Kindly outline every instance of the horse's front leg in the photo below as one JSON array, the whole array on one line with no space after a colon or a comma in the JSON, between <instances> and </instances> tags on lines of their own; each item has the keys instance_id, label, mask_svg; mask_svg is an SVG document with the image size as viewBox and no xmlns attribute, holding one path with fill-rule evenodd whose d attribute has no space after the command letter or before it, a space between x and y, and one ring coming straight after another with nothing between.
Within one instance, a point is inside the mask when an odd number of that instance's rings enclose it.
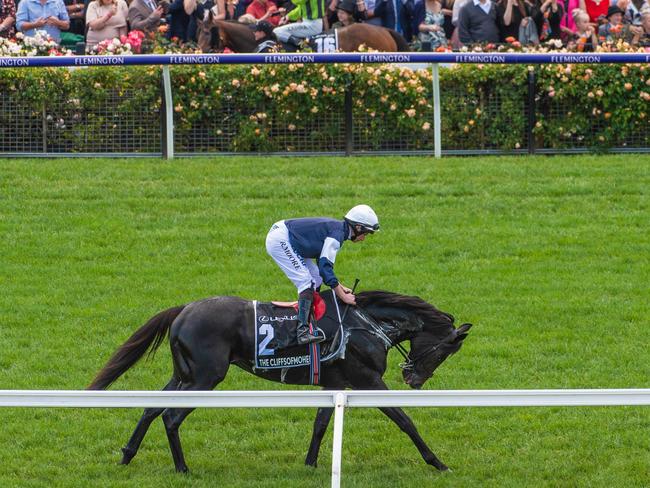
<instances>
[{"instance_id":1,"label":"horse's front leg","mask_svg":"<svg viewBox=\"0 0 650 488\"><path fill-rule=\"evenodd\" d=\"M317 467L317 460L323 437L329 424L334 408L330 407L326 407L324 408L319 408L315 419L311 443L305 460L305 464L313 467Z\"/></svg>"},{"instance_id":2,"label":"horse's front leg","mask_svg":"<svg viewBox=\"0 0 650 488\"><path fill-rule=\"evenodd\" d=\"M431 451L419 434L415 426L409 416L407 416L401 408L395 407L382 407L379 409L399 426L399 428L409 436L419 451L426 463L431 465L439 470L444 471L448 470L449 468L437 458L435 454Z\"/></svg>"},{"instance_id":3,"label":"horse's front leg","mask_svg":"<svg viewBox=\"0 0 650 488\"><path fill-rule=\"evenodd\" d=\"M380 407L379 409L399 426L400 429L408 435L415 445L426 463L433 466L441 471L446 471L450 469L437 458L437 457L429 448L418 432L414 424L410 418L401 408L395 407ZM388 388L381 378L375 380L369 385L365 385L363 389L367 389L388 390Z\"/></svg>"}]
</instances>

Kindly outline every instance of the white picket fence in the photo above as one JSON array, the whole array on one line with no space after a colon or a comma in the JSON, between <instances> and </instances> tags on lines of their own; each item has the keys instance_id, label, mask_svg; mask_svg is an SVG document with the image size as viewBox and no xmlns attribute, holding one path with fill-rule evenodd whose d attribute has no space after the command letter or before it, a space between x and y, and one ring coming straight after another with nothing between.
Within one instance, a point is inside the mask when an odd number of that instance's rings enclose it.
<instances>
[{"instance_id":1,"label":"white picket fence","mask_svg":"<svg viewBox=\"0 0 650 488\"><path fill-rule=\"evenodd\" d=\"M527 407L566 406L617 406L650 405L650 389L554 389L550 390L438 390L416 391L185 391L78 391L56 390L0 390L0 407L87 407L91 408L178 407L240 408L281 407L285 408L310 407L335 407L332 462L332 488L340 488L343 433L343 417L345 407Z\"/></svg>"}]
</instances>

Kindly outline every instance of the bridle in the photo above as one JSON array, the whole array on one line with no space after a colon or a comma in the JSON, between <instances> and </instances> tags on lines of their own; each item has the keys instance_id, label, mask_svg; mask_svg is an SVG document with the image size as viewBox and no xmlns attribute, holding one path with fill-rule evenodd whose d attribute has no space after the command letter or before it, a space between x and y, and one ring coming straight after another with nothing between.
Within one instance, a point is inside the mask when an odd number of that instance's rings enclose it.
<instances>
[{"instance_id":1,"label":"bridle","mask_svg":"<svg viewBox=\"0 0 650 488\"><path fill-rule=\"evenodd\" d=\"M393 343L389 337L378 327L372 322L369 323L374 331L370 332L382 339L389 347L395 347L398 352L400 353L404 360L404 361L398 364L400 368L405 371L413 371L417 362L438 350L439 347L445 342L444 340L427 348L416 356L412 358L410 356L410 351L408 351L398 342ZM341 321L342 323L349 309L349 305L347 305L342 316ZM352 289L353 294L360 280L357 278Z\"/></svg>"},{"instance_id":2,"label":"bridle","mask_svg":"<svg viewBox=\"0 0 650 488\"><path fill-rule=\"evenodd\" d=\"M410 357L410 352L407 352L405 348L400 344L396 342L395 346L398 351L403 357L405 361L398 364L400 368L406 371L413 371L417 362L438 350L438 349L444 342L444 341L437 344L431 346L423 351L419 354L413 358Z\"/></svg>"},{"instance_id":3,"label":"bridle","mask_svg":"<svg viewBox=\"0 0 650 488\"><path fill-rule=\"evenodd\" d=\"M444 340L427 348L412 358L411 355L411 351L407 351L405 347L398 342L394 342L380 329L370 322L370 324L374 330L372 333L380 338L390 347L395 347L398 352L400 353L404 360L404 361L398 364L400 368L406 371L413 371L417 362L437 351L440 346L446 342Z\"/></svg>"}]
</instances>

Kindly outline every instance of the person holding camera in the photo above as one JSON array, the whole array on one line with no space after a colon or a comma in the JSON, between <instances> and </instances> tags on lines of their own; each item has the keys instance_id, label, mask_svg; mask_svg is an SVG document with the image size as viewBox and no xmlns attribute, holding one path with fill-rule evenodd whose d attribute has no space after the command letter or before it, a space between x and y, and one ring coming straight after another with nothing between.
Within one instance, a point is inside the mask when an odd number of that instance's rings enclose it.
<instances>
[{"instance_id":1,"label":"person holding camera","mask_svg":"<svg viewBox=\"0 0 650 488\"><path fill-rule=\"evenodd\" d=\"M645 8L640 11L641 23L639 26L631 26L632 37L631 41L632 45L637 46L641 46L646 48L650 48L650 6L649 8Z\"/></svg>"},{"instance_id":2,"label":"person holding camera","mask_svg":"<svg viewBox=\"0 0 650 488\"><path fill-rule=\"evenodd\" d=\"M63 0L66 7L70 21L70 26L67 32L73 34L84 37L86 24L84 19L86 14L86 6L83 0Z\"/></svg>"},{"instance_id":3,"label":"person holding camera","mask_svg":"<svg viewBox=\"0 0 650 488\"><path fill-rule=\"evenodd\" d=\"M169 2L166 0L160 0L157 4L156 0L133 0L129 6L127 19L131 30L139 30L146 33L154 31L163 23L169 7Z\"/></svg>"},{"instance_id":4,"label":"person holding camera","mask_svg":"<svg viewBox=\"0 0 650 488\"><path fill-rule=\"evenodd\" d=\"M281 16L287 11L283 8L279 9L272 0L252 0L246 9L246 13L238 19L240 22L244 21L245 23L244 17L249 17L253 22L266 21L274 27L278 27Z\"/></svg>"},{"instance_id":5,"label":"person holding camera","mask_svg":"<svg viewBox=\"0 0 650 488\"><path fill-rule=\"evenodd\" d=\"M34 37L38 31L45 31L55 42L60 43L61 37L61 31L67 30L70 24L68 14L63 0L21 0L18 5L16 19L16 25L17 29L23 32L25 36Z\"/></svg>"},{"instance_id":6,"label":"person holding camera","mask_svg":"<svg viewBox=\"0 0 650 488\"><path fill-rule=\"evenodd\" d=\"M86 44L91 47L103 41L118 38L122 35L126 35L128 30L127 25L128 7L125 0L94 0L89 4L86 16L86 23L87 31Z\"/></svg>"}]
</instances>

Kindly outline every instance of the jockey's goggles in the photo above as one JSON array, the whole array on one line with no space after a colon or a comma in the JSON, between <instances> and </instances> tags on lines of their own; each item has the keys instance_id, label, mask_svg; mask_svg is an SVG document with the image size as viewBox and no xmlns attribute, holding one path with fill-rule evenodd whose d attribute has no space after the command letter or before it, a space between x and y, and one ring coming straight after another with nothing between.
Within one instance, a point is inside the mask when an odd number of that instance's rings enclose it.
<instances>
[{"instance_id":1,"label":"jockey's goggles","mask_svg":"<svg viewBox=\"0 0 650 488\"><path fill-rule=\"evenodd\" d=\"M362 224L357 224L362 226L362 233L371 234L372 234L380 230L380 224L378 223L371 226L370 226Z\"/></svg>"}]
</instances>

